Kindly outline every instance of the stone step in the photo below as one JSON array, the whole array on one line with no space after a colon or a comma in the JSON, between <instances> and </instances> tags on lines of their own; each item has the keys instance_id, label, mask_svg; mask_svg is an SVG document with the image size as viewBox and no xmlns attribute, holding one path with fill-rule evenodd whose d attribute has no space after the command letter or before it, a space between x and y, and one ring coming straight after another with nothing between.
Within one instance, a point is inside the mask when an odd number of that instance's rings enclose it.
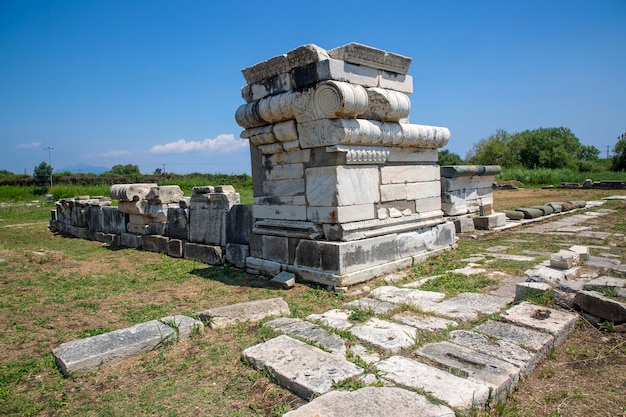
<instances>
[{"instance_id":1,"label":"stone step","mask_svg":"<svg viewBox=\"0 0 626 417\"><path fill-rule=\"evenodd\" d=\"M376 364L377 368L381 373L382 378L402 386L423 391L446 403L453 408L462 410L469 409L476 405L483 405L489 398L490 392L488 386L480 382L459 377L442 370L402 356L392 356Z\"/></svg>"},{"instance_id":2,"label":"stone step","mask_svg":"<svg viewBox=\"0 0 626 417\"><path fill-rule=\"evenodd\" d=\"M626 322L626 303L614 298L605 296L597 291L580 291L576 293L574 300L574 306L596 317L619 324Z\"/></svg>"},{"instance_id":3,"label":"stone step","mask_svg":"<svg viewBox=\"0 0 626 417\"><path fill-rule=\"evenodd\" d=\"M578 316L579 315L536 305L528 302L522 302L501 314L501 318L505 321L521 326L548 333L554 336L554 343L557 347L564 342L576 323Z\"/></svg>"},{"instance_id":4,"label":"stone step","mask_svg":"<svg viewBox=\"0 0 626 417\"><path fill-rule=\"evenodd\" d=\"M417 329L410 326L395 323L373 317L364 323L352 327L349 331L359 339L363 341L379 347L384 350L390 352L395 353L403 349L411 347L415 342L417 334Z\"/></svg>"},{"instance_id":5,"label":"stone step","mask_svg":"<svg viewBox=\"0 0 626 417\"><path fill-rule=\"evenodd\" d=\"M462 293L454 297L443 301L439 303L433 303L425 309L426 311L461 320L473 320L477 319L479 313L488 314L493 314L503 309L509 302L508 298L501 297L487 294L473 293Z\"/></svg>"},{"instance_id":6,"label":"stone step","mask_svg":"<svg viewBox=\"0 0 626 417\"><path fill-rule=\"evenodd\" d=\"M341 357L345 357L346 353L346 346L344 340L336 334L329 332L310 322L295 318L278 318L265 323L264 325L278 332L300 339L317 344L332 353Z\"/></svg>"},{"instance_id":7,"label":"stone step","mask_svg":"<svg viewBox=\"0 0 626 417\"><path fill-rule=\"evenodd\" d=\"M346 360L300 341L285 335L281 335L265 342L245 349L242 354L245 359L250 361L256 370L268 370L278 384L292 391L303 398L308 399L314 396L324 394L331 391L334 383L339 383L353 377L358 377L364 373L363 369Z\"/></svg>"},{"instance_id":8,"label":"stone step","mask_svg":"<svg viewBox=\"0 0 626 417\"><path fill-rule=\"evenodd\" d=\"M482 333L492 338L511 342L530 351L537 353L536 361L539 361L543 359L554 345L554 337L550 334L538 331L508 323L489 320L474 328L474 331Z\"/></svg>"},{"instance_id":9,"label":"stone step","mask_svg":"<svg viewBox=\"0 0 626 417\"><path fill-rule=\"evenodd\" d=\"M455 417L454 411L442 405L431 404L426 397L415 392L395 387L366 387L355 391L333 391L321 396L293 411L286 413L282 417L318 417L322 416L347 417L415 416L426 417Z\"/></svg>"},{"instance_id":10,"label":"stone step","mask_svg":"<svg viewBox=\"0 0 626 417\"><path fill-rule=\"evenodd\" d=\"M496 398L503 398L506 394L519 380L521 369L513 364L459 345L447 342L441 342L428 344L415 351L416 355L433 361L439 368L448 370L451 369L470 379L483 383L492 388Z\"/></svg>"}]
</instances>

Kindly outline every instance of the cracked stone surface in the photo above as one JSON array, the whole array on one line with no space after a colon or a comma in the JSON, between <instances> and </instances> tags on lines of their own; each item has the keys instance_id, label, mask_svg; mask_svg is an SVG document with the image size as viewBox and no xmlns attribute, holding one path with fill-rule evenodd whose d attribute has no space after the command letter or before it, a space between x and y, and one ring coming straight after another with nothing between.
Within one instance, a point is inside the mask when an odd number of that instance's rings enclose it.
<instances>
[{"instance_id":1,"label":"cracked stone surface","mask_svg":"<svg viewBox=\"0 0 626 417\"><path fill-rule=\"evenodd\" d=\"M412 346L415 342L417 331L414 327L395 323L373 317L366 322L360 325L356 325L350 329L350 332L363 341L379 347L384 350L395 353L402 349Z\"/></svg>"}]
</instances>

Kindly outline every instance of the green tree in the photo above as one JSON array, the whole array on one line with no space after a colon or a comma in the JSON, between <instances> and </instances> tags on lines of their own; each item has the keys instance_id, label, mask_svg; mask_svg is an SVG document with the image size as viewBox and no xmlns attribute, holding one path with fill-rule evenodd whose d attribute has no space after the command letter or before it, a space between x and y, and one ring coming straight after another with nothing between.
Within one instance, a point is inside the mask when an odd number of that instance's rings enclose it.
<instances>
[{"instance_id":1,"label":"green tree","mask_svg":"<svg viewBox=\"0 0 626 417\"><path fill-rule=\"evenodd\" d=\"M569 128L561 127L555 128L542 128L531 130L527 130L514 134L512 140L516 145L518 162L523 166L530 169L537 168L567 168L576 170L578 168L577 159L578 152L581 146L579 139L573 134Z\"/></svg>"},{"instance_id":2,"label":"green tree","mask_svg":"<svg viewBox=\"0 0 626 417\"><path fill-rule=\"evenodd\" d=\"M440 166L455 165L459 165L463 164L463 160L458 154L451 152L446 149L444 149L438 152L438 163Z\"/></svg>"},{"instance_id":3,"label":"green tree","mask_svg":"<svg viewBox=\"0 0 626 417\"><path fill-rule=\"evenodd\" d=\"M614 171L626 171L626 139L620 139L616 144L613 149L614 157L613 155L611 170Z\"/></svg>"},{"instance_id":4,"label":"green tree","mask_svg":"<svg viewBox=\"0 0 626 417\"><path fill-rule=\"evenodd\" d=\"M137 165L129 164L124 165L120 164L116 164L118 165L115 165L111 168L110 173L118 175L141 175L139 168Z\"/></svg>"},{"instance_id":5,"label":"green tree","mask_svg":"<svg viewBox=\"0 0 626 417\"><path fill-rule=\"evenodd\" d=\"M513 147L517 145L514 143L510 134L504 130L498 129L495 134L481 140L475 144L473 146L466 156L466 161L471 164L488 165L499 165L508 168L514 167L518 164L516 160L517 151Z\"/></svg>"},{"instance_id":6,"label":"green tree","mask_svg":"<svg viewBox=\"0 0 626 417\"><path fill-rule=\"evenodd\" d=\"M53 170L52 166L48 164L43 160L39 165L34 168L33 175L37 181L37 183L43 187L49 182L52 174Z\"/></svg>"}]
</instances>

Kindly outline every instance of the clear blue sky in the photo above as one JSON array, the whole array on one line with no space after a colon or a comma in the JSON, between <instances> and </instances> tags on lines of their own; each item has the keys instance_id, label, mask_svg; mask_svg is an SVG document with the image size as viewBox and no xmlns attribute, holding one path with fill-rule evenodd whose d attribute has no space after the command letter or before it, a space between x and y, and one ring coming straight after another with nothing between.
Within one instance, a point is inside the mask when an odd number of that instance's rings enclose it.
<instances>
[{"instance_id":1,"label":"clear blue sky","mask_svg":"<svg viewBox=\"0 0 626 417\"><path fill-rule=\"evenodd\" d=\"M108 167L118 164L137 164L145 174L160 168L179 173L197 172L250 173L247 143L238 138L242 129L234 122L234 112L243 102L239 91L245 83L240 70L309 42L329 49L351 42L359 42L414 58L409 73L415 78L410 122L450 127L452 135L447 149L464 157L474 143L501 128L513 132L541 127L568 126L583 144L594 145L604 154L626 130L626 0L394 1L182 1L0 0L0 167L16 173L31 172L36 165L49 159L45 147L52 147L52 165L57 170L80 163Z\"/></svg>"}]
</instances>

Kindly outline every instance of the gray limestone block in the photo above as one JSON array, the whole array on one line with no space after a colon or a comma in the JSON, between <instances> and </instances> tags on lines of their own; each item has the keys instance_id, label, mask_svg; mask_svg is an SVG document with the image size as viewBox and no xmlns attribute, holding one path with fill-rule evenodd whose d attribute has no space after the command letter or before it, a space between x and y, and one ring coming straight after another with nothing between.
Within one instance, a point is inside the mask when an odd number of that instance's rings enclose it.
<instances>
[{"instance_id":1,"label":"gray limestone block","mask_svg":"<svg viewBox=\"0 0 626 417\"><path fill-rule=\"evenodd\" d=\"M529 328L549 333L555 337L555 345L558 346L564 342L576 323L577 315L575 314L532 304L528 302L522 302L501 314L502 319L513 324L529 327Z\"/></svg>"},{"instance_id":2,"label":"gray limestone block","mask_svg":"<svg viewBox=\"0 0 626 417\"><path fill-rule=\"evenodd\" d=\"M484 403L489 399L490 394L489 387L481 382L460 377L445 371L402 356L392 356L376 364L377 369L382 372L383 378L401 386L424 391L436 398L446 403L451 407L461 410L465 410Z\"/></svg>"},{"instance_id":3,"label":"gray limestone block","mask_svg":"<svg viewBox=\"0 0 626 417\"><path fill-rule=\"evenodd\" d=\"M414 345L417 334L417 329L407 325L395 323L373 317L364 323L353 326L349 331L360 340L371 344L380 348L388 352L394 353Z\"/></svg>"},{"instance_id":4,"label":"gray limestone block","mask_svg":"<svg viewBox=\"0 0 626 417\"><path fill-rule=\"evenodd\" d=\"M414 416L433 417L455 417L455 412L445 406L433 404L425 397L415 392L396 387L367 387L354 391L332 391L319 397L295 410L286 413L282 417L306 417L323 416L346 417Z\"/></svg>"},{"instance_id":5,"label":"gray limestone block","mask_svg":"<svg viewBox=\"0 0 626 417\"><path fill-rule=\"evenodd\" d=\"M494 176L500 173L502 169L499 165L458 165L456 166L441 166L440 169L441 176L446 178L465 177L481 176L485 175L490 176Z\"/></svg>"},{"instance_id":6,"label":"gray limestone block","mask_svg":"<svg viewBox=\"0 0 626 417\"><path fill-rule=\"evenodd\" d=\"M149 192L146 194L145 199L153 202L157 202L161 204L165 204L176 203L182 198L184 194L178 185L167 185L163 186L158 186L150 188Z\"/></svg>"},{"instance_id":7,"label":"gray limestone block","mask_svg":"<svg viewBox=\"0 0 626 417\"><path fill-rule=\"evenodd\" d=\"M396 304L365 297L367 298L361 298L345 304L344 306L349 309L357 309L370 310L376 314L383 314L397 307Z\"/></svg>"},{"instance_id":8,"label":"gray limestone block","mask_svg":"<svg viewBox=\"0 0 626 417\"><path fill-rule=\"evenodd\" d=\"M418 308L425 308L431 304L439 302L445 297L444 293L429 291L424 291L416 289L404 288L400 288L393 286L381 286L370 292L369 297L382 301L396 305L405 304L414 306Z\"/></svg>"},{"instance_id":9,"label":"gray limestone block","mask_svg":"<svg viewBox=\"0 0 626 417\"><path fill-rule=\"evenodd\" d=\"M492 339L482 334L470 331L462 330L455 330L449 333L451 342L455 343L510 363L520 368L524 376L530 373L536 364L536 356L527 350L512 342L500 339Z\"/></svg>"},{"instance_id":10,"label":"gray limestone block","mask_svg":"<svg viewBox=\"0 0 626 417\"><path fill-rule=\"evenodd\" d=\"M177 258L182 258L184 253L184 240L178 239L169 239L168 241L167 248L167 252L168 256L174 257Z\"/></svg>"},{"instance_id":11,"label":"gray limestone block","mask_svg":"<svg viewBox=\"0 0 626 417\"><path fill-rule=\"evenodd\" d=\"M455 229L456 233L467 233L471 232L475 230L474 222L471 218L464 216L458 218L454 220Z\"/></svg>"},{"instance_id":12,"label":"gray limestone block","mask_svg":"<svg viewBox=\"0 0 626 417\"><path fill-rule=\"evenodd\" d=\"M394 315L392 318L394 321L402 323L418 329L434 331L446 330L455 327L459 324L455 321L434 316L426 315L420 315L410 312L403 312Z\"/></svg>"},{"instance_id":13,"label":"gray limestone block","mask_svg":"<svg viewBox=\"0 0 626 417\"><path fill-rule=\"evenodd\" d=\"M192 205L189 214L189 240L194 243L199 243L222 246L226 246L226 219L228 211L221 209L194 209Z\"/></svg>"},{"instance_id":14,"label":"gray limestone block","mask_svg":"<svg viewBox=\"0 0 626 417\"><path fill-rule=\"evenodd\" d=\"M292 391L298 395L306 399L332 391L333 383L339 383L347 379L363 374L364 370L346 360L284 335L282 335L261 344L253 346L244 350L242 356L251 363L257 369L266 369L272 373L278 384Z\"/></svg>"},{"instance_id":15,"label":"gray limestone block","mask_svg":"<svg viewBox=\"0 0 626 417\"><path fill-rule=\"evenodd\" d=\"M519 379L521 371L518 367L510 363L482 353L477 352L471 349L467 348L447 342L441 342L428 344L415 351L416 356L427 358L435 362L437 366L444 370L453 369L465 376L476 381L484 382L494 390L496 398L501 398L510 390Z\"/></svg>"},{"instance_id":16,"label":"gray limestone block","mask_svg":"<svg viewBox=\"0 0 626 417\"><path fill-rule=\"evenodd\" d=\"M531 282L521 282L516 284L515 302L525 301L529 296L536 296L541 294L552 289L551 285L547 283Z\"/></svg>"},{"instance_id":17,"label":"gray limestone block","mask_svg":"<svg viewBox=\"0 0 626 417\"><path fill-rule=\"evenodd\" d=\"M209 323L210 328L221 328L241 322L249 322L253 323L258 322L268 317L277 317L290 315L290 311L286 302L281 298L273 298L275 299L260 300L236 304L227 306L212 308L199 313L200 319Z\"/></svg>"},{"instance_id":18,"label":"gray limestone block","mask_svg":"<svg viewBox=\"0 0 626 417\"><path fill-rule=\"evenodd\" d=\"M524 218L525 217L523 212L519 211L517 211L505 210L504 213L508 219L515 220L520 220Z\"/></svg>"},{"instance_id":19,"label":"gray limestone block","mask_svg":"<svg viewBox=\"0 0 626 417\"><path fill-rule=\"evenodd\" d=\"M489 320L473 329L485 334L493 338L505 340L514 343L523 348L536 352L540 354L539 361L543 358L553 346L554 342L554 338L552 335L524 327L518 326L508 323Z\"/></svg>"},{"instance_id":20,"label":"gray limestone block","mask_svg":"<svg viewBox=\"0 0 626 417\"><path fill-rule=\"evenodd\" d=\"M90 206L86 208L86 220L88 229L95 232L98 232L102 230L102 215L100 206Z\"/></svg>"},{"instance_id":21,"label":"gray limestone block","mask_svg":"<svg viewBox=\"0 0 626 417\"><path fill-rule=\"evenodd\" d=\"M279 332L305 341L312 342L333 354L343 358L347 351L345 341L337 334L329 332L314 324L300 319L284 318L278 318L266 323L265 326L269 327Z\"/></svg>"},{"instance_id":22,"label":"gray limestone block","mask_svg":"<svg viewBox=\"0 0 626 417\"><path fill-rule=\"evenodd\" d=\"M156 235L141 235L142 249L153 252L162 253L168 253L168 238L164 236Z\"/></svg>"},{"instance_id":23,"label":"gray limestone block","mask_svg":"<svg viewBox=\"0 0 626 417\"><path fill-rule=\"evenodd\" d=\"M244 244L228 243L227 242L225 250L225 260L229 263L240 269L244 269L245 267L246 258L250 256L250 247Z\"/></svg>"},{"instance_id":24,"label":"gray limestone block","mask_svg":"<svg viewBox=\"0 0 626 417\"><path fill-rule=\"evenodd\" d=\"M622 278L613 277L605 276L601 276L590 281L584 284L584 290L593 291L599 291L607 289L615 289L626 288L626 279Z\"/></svg>"},{"instance_id":25,"label":"gray limestone block","mask_svg":"<svg viewBox=\"0 0 626 417\"><path fill-rule=\"evenodd\" d=\"M194 260L212 265L221 265L222 261L222 251L221 247L217 246L205 245L194 243L187 242L184 246L184 258L187 259Z\"/></svg>"},{"instance_id":26,"label":"gray limestone block","mask_svg":"<svg viewBox=\"0 0 626 417\"><path fill-rule=\"evenodd\" d=\"M289 263L288 238L284 237L276 236L270 236L264 235L262 238L262 249L263 259L264 259L280 263Z\"/></svg>"},{"instance_id":27,"label":"gray limestone block","mask_svg":"<svg viewBox=\"0 0 626 417\"><path fill-rule=\"evenodd\" d=\"M544 215L543 211L538 209L528 208L516 208L515 210L523 213L525 219L532 219L540 217Z\"/></svg>"},{"instance_id":28,"label":"gray limestone block","mask_svg":"<svg viewBox=\"0 0 626 417\"><path fill-rule=\"evenodd\" d=\"M550 255L550 266L557 269L566 270L572 268L580 263L580 256L576 252L565 250L560 250L558 253Z\"/></svg>"},{"instance_id":29,"label":"gray limestone block","mask_svg":"<svg viewBox=\"0 0 626 417\"><path fill-rule=\"evenodd\" d=\"M578 245L574 245L569 248L570 251L577 253L581 261L587 261L589 258L589 248L586 246Z\"/></svg>"},{"instance_id":30,"label":"gray limestone block","mask_svg":"<svg viewBox=\"0 0 626 417\"><path fill-rule=\"evenodd\" d=\"M284 289L289 289L295 287L295 274L286 271L282 271L271 279L270 283L274 284Z\"/></svg>"},{"instance_id":31,"label":"gray limestone block","mask_svg":"<svg viewBox=\"0 0 626 417\"><path fill-rule=\"evenodd\" d=\"M619 277L626 278L626 264L619 264L621 265L617 265L613 266L610 268L611 272Z\"/></svg>"},{"instance_id":32,"label":"gray limestone block","mask_svg":"<svg viewBox=\"0 0 626 417\"><path fill-rule=\"evenodd\" d=\"M307 320L315 322L319 322L325 326L338 330L347 330L354 325L348 320L352 312L348 310L334 309L320 314L312 314L306 317Z\"/></svg>"},{"instance_id":33,"label":"gray limestone block","mask_svg":"<svg viewBox=\"0 0 626 417\"><path fill-rule=\"evenodd\" d=\"M563 207L560 203L554 202L549 202L551 203L547 203L546 205L552 208L554 213L559 213L563 211Z\"/></svg>"},{"instance_id":34,"label":"gray limestone block","mask_svg":"<svg viewBox=\"0 0 626 417\"><path fill-rule=\"evenodd\" d=\"M125 214L119 211L117 207L109 206L101 207L102 221L101 227L103 232L108 233L121 234L126 232L126 218Z\"/></svg>"},{"instance_id":35,"label":"gray limestone block","mask_svg":"<svg viewBox=\"0 0 626 417\"><path fill-rule=\"evenodd\" d=\"M624 303L595 291L581 291L576 293L574 301L574 306L588 313L614 323L619 324L626 322L626 303Z\"/></svg>"},{"instance_id":36,"label":"gray limestone block","mask_svg":"<svg viewBox=\"0 0 626 417\"><path fill-rule=\"evenodd\" d=\"M167 213L167 236L174 239L188 240L189 236L189 210L181 208L168 208Z\"/></svg>"},{"instance_id":37,"label":"gray limestone block","mask_svg":"<svg viewBox=\"0 0 626 417\"><path fill-rule=\"evenodd\" d=\"M488 215L482 216L477 216L473 217L474 227L479 230L490 230L499 227L504 226L506 222L506 215L503 213L493 213Z\"/></svg>"},{"instance_id":38,"label":"gray limestone block","mask_svg":"<svg viewBox=\"0 0 626 417\"><path fill-rule=\"evenodd\" d=\"M550 206L544 205L540 205L542 206L531 206L530 208L539 210L543 212L543 215L548 215L553 213L554 211Z\"/></svg>"},{"instance_id":39,"label":"gray limestone block","mask_svg":"<svg viewBox=\"0 0 626 417\"><path fill-rule=\"evenodd\" d=\"M230 209L227 217L226 232L226 241L230 243L249 244L253 226L255 220L252 213L253 205L236 204Z\"/></svg>"},{"instance_id":40,"label":"gray limestone block","mask_svg":"<svg viewBox=\"0 0 626 417\"><path fill-rule=\"evenodd\" d=\"M122 233L121 236L121 246L124 247L137 248L141 248L142 243L141 236L139 235L127 233Z\"/></svg>"},{"instance_id":41,"label":"gray limestone block","mask_svg":"<svg viewBox=\"0 0 626 417\"><path fill-rule=\"evenodd\" d=\"M166 342L172 341L175 336L174 329L156 320L152 320L141 324L88 338L64 343L52 351L57 364L64 375L78 371L87 371L96 369L101 366L113 364L129 357L149 351Z\"/></svg>"},{"instance_id":42,"label":"gray limestone block","mask_svg":"<svg viewBox=\"0 0 626 417\"><path fill-rule=\"evenodd\" d=\"M202 321L183 315L174 315L168 316L159 319L160 322L172 328L176 331L177 341L189 339L194 333L200 334L204 334L204 325Z\"/></svg>"}]
</instances>

